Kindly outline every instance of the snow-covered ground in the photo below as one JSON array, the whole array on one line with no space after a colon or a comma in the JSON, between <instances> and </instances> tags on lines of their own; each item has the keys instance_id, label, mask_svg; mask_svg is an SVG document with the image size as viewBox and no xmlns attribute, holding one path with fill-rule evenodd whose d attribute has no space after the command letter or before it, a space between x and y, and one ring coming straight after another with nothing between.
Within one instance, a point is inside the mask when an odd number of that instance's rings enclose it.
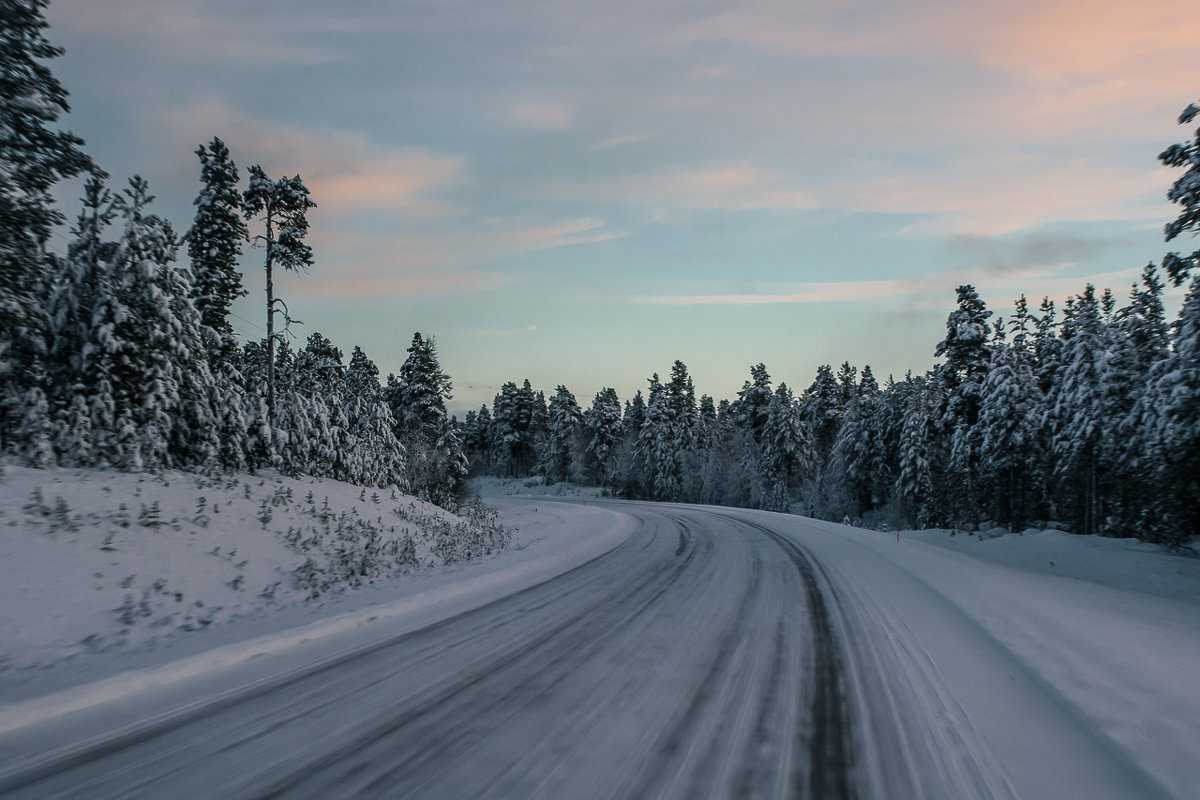
<instances>
[{"instance_id":1,"label":"snow-covered ground","mask_svg":"<svg viewBox=\"0 0 1200 800\"><path fill-rule=\"evenodd\" d=\"M878 627L871 646L909 697L924 696L928 706L989 738L1004 762L1024 761L1028 770L1040 771L1043 785L1076 786L1075 764L1063 743L1031 735L1031 713L1052 717L1092 730L1120 768L1148 775L1173 797L1195 797L1200 781L1200 692L1200 560L1136 541L1075 536L1056 531L971 535L938 531L878 533L827 523L797 521L819 561L829 564L836 585L848 588L848 600ZM932 590L936 608L913 586L913 579Z\"/></svg>"},{"instance_id":2,"label":"snow-covered ground","mask_svg":"<svg viewBox=\"0 0 1200 800\"><path fill-rule=\"evenodd\" d=\"M710 554L668 587L707 596L707 580L730 588L749 578L718 557L723 537L756 537L746 523L762 524L800 544L817 564L849 656L846 677L855 725L867 738L864 770L917 772L910 796L921 796L921 786L959 787L963 796L1069 796L1081 787L1142 787L1169 797L1192 797L1200 781L1200 692L1200 560L1141 543L1047 532L970 535L937 531L882 533L795 517L729 509L603 502L593 490L491 479L473 484L513 538L509 547L468 560L438 547L438 537L464 521L408 498L330 482L262 476L215 480L177 473L155 476L79 471L38 471L9 467L0 481L0 554L7 572L0 595L0 752L36 752L63 734L84 738L191 702L370 648L541 584L614 549L637 530L659 531L662 569L676 575L682 551ZM373 529L382 539L366 577L340 571L339 535L368 540ZM597 573L617 580L628 566ZM384 546L408 538L413 550ZM564 595L562 614L577 613ZM733 602L713 596L714 609Z\"/></svg>"},{"instance_id":3,"label":"snow-covered ground","mask_svg":"<svg viewBox=\"0 0 1200 800\"><path fill-rule=\"evenodd\" d=\"M305 627L320 623L324 632L361 625L362 619L437 608L443 614L555 574L610 547L629 531L609 514L573 515L571 526L552 524L553 510L536 519L534 510L509 510L500 531L492 519L464 519L410 496L325 480L265 475L211 478L175 471L152 476L93 470L37 470L7 465L0 477L0 563L5 564L5 579L0 582L0 705L131 669L156 668L169 661L263 637L276 637L271 649L315 634ZM465 538L478 546L469 558L461 544Z\"/></svg>"}]
</instances>

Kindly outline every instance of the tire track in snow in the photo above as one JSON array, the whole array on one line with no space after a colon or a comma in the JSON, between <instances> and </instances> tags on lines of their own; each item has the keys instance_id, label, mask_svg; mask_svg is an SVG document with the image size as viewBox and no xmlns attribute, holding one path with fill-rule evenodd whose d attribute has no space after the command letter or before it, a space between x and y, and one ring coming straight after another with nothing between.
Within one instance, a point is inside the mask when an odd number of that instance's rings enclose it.
<instances>
[{"instance_id":1,"label":"tire track in snow","mask_svg":"<svg viewBox=\"0 0 1200 800\"><path fill-rule=\"evenodd\" d=\"M774 541L795 565L803 581L813 636L812 695L806 722L810 726L807 759L809 771L806 786L801 772L795 773L793 786L794 796L846 800L856 797L850 775L853 764L853 748L850 724L846 710L845 691L841 647L834 630L831 615L817 576L819 568L798 544L765 526L740 518L721 515L725 518L759 531Z\"/></svg>"}]
</instances>

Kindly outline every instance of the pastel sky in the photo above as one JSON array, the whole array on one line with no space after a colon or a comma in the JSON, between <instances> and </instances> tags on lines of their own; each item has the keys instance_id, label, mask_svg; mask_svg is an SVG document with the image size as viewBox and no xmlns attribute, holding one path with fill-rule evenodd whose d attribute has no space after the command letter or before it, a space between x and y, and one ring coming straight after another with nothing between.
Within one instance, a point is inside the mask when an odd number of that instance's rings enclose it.
<instances>
[{"instance_id":1,"label":"pastel sky","mask_svg":"<svg viewBox=\"0 0 1200 800\"><path fill-rule=\"evenodd\" d=\"M135 172L149 179L160 212L186 230L199 184L195 147L220 135L242 169L258 162L273 176L301 174L319 207L310 216L316 264L308 275L277 275L276 288L308 333L319 330L348 352L360 344L385 373L398 370L413 330L436 336L443 366L454 377L457 412L489 402L504 381L526 378L549 393L565 383L586 407L600 387L613 385L624 400L678 358L690 367L699 391L731 398L759 360L779 379L803 390L821 363L870 364L879 377L930 367L959 283L973 282L992 307L1006 314L1017 295L1064 297L1091 281L1125 296L1144 264L1163 255L1162 225L1177 214L1164 195L1174 176L1155 160L1163 147L1191 136L1175 119L1200 93L1196 56L1200 25L1193 0L840 1L572 0L51 0L49 37L68 51L52 67L71 93L72 113L65 121L118 185ZM248 295L232 322L247 337L263 336L261 250L244 261Z\"/></svg>"}]
</instances>

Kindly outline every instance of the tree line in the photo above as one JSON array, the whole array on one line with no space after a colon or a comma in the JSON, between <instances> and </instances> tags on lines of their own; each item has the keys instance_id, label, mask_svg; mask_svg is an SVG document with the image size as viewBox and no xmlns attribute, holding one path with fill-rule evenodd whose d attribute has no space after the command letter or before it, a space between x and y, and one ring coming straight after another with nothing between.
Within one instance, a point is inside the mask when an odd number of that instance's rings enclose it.
<instances>
[{"instance_id":1,"label":"tree line","mask_svg":"<svg viewBox=\"0 0 1200 800\"><path fill-rule=\"evenodd\" d=\"M454 507L466 468L445 408L452 386L438 364L434 341L415 335L400 373L381 384L376 365L356 346L347 365L340 349L319 333L312 333L303 347L293 351L286 333L291 320L286 304L272 293L272 269L303 270L313 264L306 213L314 205L300 176L272 180L258 164L249 168L246 190L228 148L218 137L197 149L201 185L192 226L182 234L155 212L148 182L135 175L118 193L107 187L107 175L83 150L82 138L51 128L68 106L66 92L44 62L62 53L45 39L44 1L0 0L2 25L0 123L0 452L40 468L52 465L148 470L167 468L229 472L269 468L372 485L399 485L427 500ZM268 291L265 341L240 344L229 321L231 303L246 293L237 265L251 242L264 249ZM64 253L47 248L52 232L67 220L50 193L57 181L84 176L83 195Z\"/></svg>"},{"instance_id":2,"label":"tree line","mask_svg":"<svg viewBox=\"0 0 1200 800\"><path fill-rule=\"evenodd\" d=\"M942 361L923 373L879 384L870 368L820 366L812 383L798 395L784 383L774 386L764 364L755 365L735 400L697 399L686 365L676 360L665 383L657 374L623 406L612 387L598 392L586 412L564 385L548 399L528 384L506 383L492 403L466 415L461 427L467 457L475 473L514 476L541 475L548 481L578 480L626 498L749 506L835 519L865 519L912 527L940 526L974 529L986 522L1019 530L1033 523L1057 525L1076 532L1138 537L1179 548L1200 532L1200 269L1200 251L1168 254L1162 259L1167 279L1179 287L1196 270L1177 318L1169 325L1163 305L1164 275L1149 263L1121 307L1111 291L1088 286L1058 309L1048 297L1034 310L1022 295L1007 320L994 317L971 285L960 285L944 338L932 351ZM1158 157L1167 166L1188 168L1167 193L1182 211L1165 229L1167 241L1200 231L1200 136L1170 147ZM1191 123L1200 113L1193 103L1180 116L1180 124Z\"/></svg>"}]
</instances>

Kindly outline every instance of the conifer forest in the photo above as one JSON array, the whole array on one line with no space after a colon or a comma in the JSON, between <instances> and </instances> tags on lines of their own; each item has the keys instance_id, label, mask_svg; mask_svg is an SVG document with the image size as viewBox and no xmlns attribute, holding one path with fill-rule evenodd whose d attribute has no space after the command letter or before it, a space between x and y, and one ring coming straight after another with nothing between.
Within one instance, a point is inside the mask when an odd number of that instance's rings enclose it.
<instances>
[{"instance_id":1,"label":"conifer forest","mask_svg":"<svg viewBox=\"0 0 1200 800\"><path fill-rule=\"evenodd\" d=\"M446 412L453 384L439 362L434 335L413 334L400 375L383 376L362 348L344 349L316 331L293 344L292 316L304 314L272 293L272 273L319 269L320 256L307 245L307 210L317 204L300 175L273 177L216 137L194 150L198 182L194 218L180 225L155 214L153 188L138 175L124 180L107 175L76 134L55 128L69 97L47 65L60 51L45 38L44 1L5 4L0 137L0 450L21 465L230 473L272 469L378 487L395 486L445 507L457 507L467 475L533 476L600 486L615 497L760 508L896 528L1054 525L1073 532L1143 539L1181 549L1200 529L1200 252L1167 254L1124 288L1085 286L1067 300L1016 298L1011 308L988 309L972 285L957 286L942 341L929 341L930 368L888 378L848 363L820 366L807 388L773 382L766 364L754 364L736 398L699 397L686 365L678 360L631 398L603 388L586 405L562 384L550 392L515 380L504 385L492 403L457 419ZM1178 175L1168 194L1180 216L1166 225L1166 241L1189 242L1200 232L1200 135L1157 156ZM240 270L251 265L267 271L266 339L240 342L228 320L230 304L245 293ZM83 182L82 196L73 208L61 208L52 191L66 178ZM1167 283L1190 288L1173 320L1162 302ZM66 227L70 243L51 246L51 231ZM1200 114L1191 104L1178 121L1190 128Z\"/></svg>"}]
</instances>

